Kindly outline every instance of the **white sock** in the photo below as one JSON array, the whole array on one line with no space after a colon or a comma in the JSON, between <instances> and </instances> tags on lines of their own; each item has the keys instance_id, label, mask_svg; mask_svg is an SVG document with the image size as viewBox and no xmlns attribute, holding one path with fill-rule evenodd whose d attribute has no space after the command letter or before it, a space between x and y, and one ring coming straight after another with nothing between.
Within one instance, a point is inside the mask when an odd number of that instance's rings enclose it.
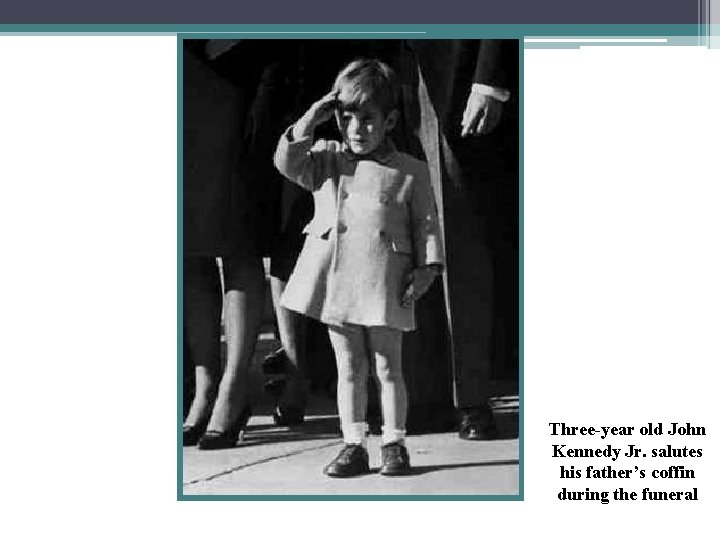
<instances>
[{"instance_id":1,"label":"white sock","mask_svg":"<svg viewBox=\"0 0 720 540\"><path fill-rule=\"evenodd\" d=\"M397 429L393 428L389 428L386 426L382 426L382 445L393 443L399 443L404 445L406 430Z\"/></svg>"},{"instance_id":2,"label":"white sock","mask_svg":"<svg viewBox=\"0 0 720 540\"><path fill-rule=\"evenodd\" d=\"M350 422L348 423L342 424L343 439L346 444L359 444L367 448L367 442L368 424L365 422Z\"/></svg>"}]
</instances>

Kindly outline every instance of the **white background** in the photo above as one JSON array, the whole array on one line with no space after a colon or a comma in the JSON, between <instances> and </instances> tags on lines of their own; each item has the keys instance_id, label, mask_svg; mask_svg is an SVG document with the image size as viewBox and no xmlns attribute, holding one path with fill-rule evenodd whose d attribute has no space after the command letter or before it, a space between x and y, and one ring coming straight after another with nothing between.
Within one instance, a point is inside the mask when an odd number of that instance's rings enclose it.
<instances>
[{"instance_id":1,"label":"white background","mask_svg":"<svg viewBox=\"0 0 720 540\"><path fill-rule=\"evenodd\" d=\"M177 239L176 44L175 37L0 36L0 301L2 366L0 492L4 496L2 530L6 538L187 538L246 537L395 538L482 537L629 538L710 537L718 504L717 384L720 317L719 200L720 52L688 47L608 47L573 50L530 50L525 53L524 374L524 502L176 502ZM555 493L569 482L558 479L559 462L550 458L553 441L547 425L554 421L599 426L684 422L705 426L708 437L676 443L703 448L704 458L684 464L696 470L700 502L560 502ZM622 484L637 491L650 483L637 481ZM612 481L592 487L614 489Z\"/></svg>"}]
</instances>

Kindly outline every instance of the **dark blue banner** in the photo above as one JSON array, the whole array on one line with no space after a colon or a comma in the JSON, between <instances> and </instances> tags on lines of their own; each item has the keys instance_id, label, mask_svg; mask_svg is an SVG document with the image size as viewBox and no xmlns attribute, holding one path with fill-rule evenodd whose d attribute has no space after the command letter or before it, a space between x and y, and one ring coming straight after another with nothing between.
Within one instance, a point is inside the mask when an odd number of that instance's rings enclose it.
<instances>
[{"instance_id":1,"label":"dark blue banner","mask_svg":"<svg viewBox=\"0 0 720 540\"><path fill-rule=\"evenodd\" d=\"M700 0L605 0L591 3L574 0L498 0L494 1L440 0L365 0L361 2L339 2L335 0L275 0L271 2L255 2L232 0L208 0L201 2L194 0L128 0L110 3L93 0L26 0L12 3L4 2L0 14L0 24L289 24L495 24L693 24L699 22Z\"/></svg>"}]
</instances>

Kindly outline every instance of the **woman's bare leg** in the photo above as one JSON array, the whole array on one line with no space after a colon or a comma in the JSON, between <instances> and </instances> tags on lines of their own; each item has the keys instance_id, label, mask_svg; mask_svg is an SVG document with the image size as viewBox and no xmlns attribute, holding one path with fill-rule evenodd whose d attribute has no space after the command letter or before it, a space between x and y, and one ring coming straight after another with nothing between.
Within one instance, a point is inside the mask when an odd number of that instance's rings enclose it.
<instances>
[{"instance_id":1,"label":"woman's bare leg","mask_svg":"<svg viewBox=\"0 0 720 540\"><path fill-rule=\"evenodd\" d=\"M228 430L248 403L248 370L255 348L262 319L264 296L264 274L261 256L247 255L224 259L223 264L225 280L225 333L227 348L227 358L208 429L222 432Z\"/></svg>"}]
</instances>

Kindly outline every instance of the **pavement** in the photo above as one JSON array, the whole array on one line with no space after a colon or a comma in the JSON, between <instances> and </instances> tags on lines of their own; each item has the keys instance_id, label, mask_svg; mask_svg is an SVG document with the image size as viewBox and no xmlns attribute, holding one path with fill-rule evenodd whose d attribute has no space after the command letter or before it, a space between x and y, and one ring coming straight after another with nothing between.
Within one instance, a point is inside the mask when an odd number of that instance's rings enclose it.
<instances>
[{"instance_id":1,"label":"pavement","mask_svg":"<svg viewBox=\"0 0 720 540\"><path fill-rule=\"evenodd\" d=\"M337 420L331 399L314 396L304 424L291 428L275 426L268 406L263 406L251 420L241 440L234 449L203 451L191 446L183 449L183 495L259 496L311 495L315 496L362 495L428 496L439 495L497 495L510 496L519 494L519 442L517 436L517 404L512 397L495 403L495 415L500 427L501 438L493 441L468 441L460 439L456 432L422 434L409 436L407 441L412 467L411 475L401 477L385 477L378 474L380 463L380 436L371 436L368 445L371 475L343 479L329 478L322 473L323 467L333 459L342 446Z\"/></svg>"}]
</instances>

